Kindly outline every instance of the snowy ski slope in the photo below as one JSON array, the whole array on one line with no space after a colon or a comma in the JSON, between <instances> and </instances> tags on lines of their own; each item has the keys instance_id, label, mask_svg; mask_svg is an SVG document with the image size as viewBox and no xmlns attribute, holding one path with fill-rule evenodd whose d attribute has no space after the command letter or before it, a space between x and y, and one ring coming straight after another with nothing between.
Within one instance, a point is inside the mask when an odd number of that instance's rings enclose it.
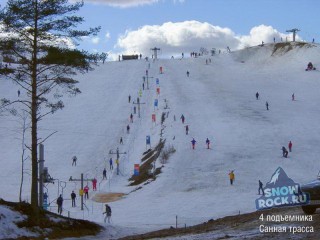
<instances>
[{"instance_id":1,"label":"snowy ski slope","mask_svg":"<svg viewBox=\"0 0 320 240\"><path fill-rule=\"evenodd\" d=\"M300 184L314 179L320 169L319 155L320 81L319 71L305 72L305 67L310 60L319 69L319 44L312 47L296 47L287 52L279 51L271 56L274 44L254 47L235 52L197 58L171 59L160 59L149 64L143 60L103 63L87 74L78 76L81 93L78 97L64 98L65 108L40 123L39 136L43 139L51 133L58 131L45 142L45 165L52 177L67 184L63 191L65 216L69 210L71 217L83 218L103 224L104 205L87 199L85 211L81 212L79 198L76 208L71 208L70 194L73 189L77 194L81 183L69 182L69 177L79 178L82 172L86 178L98 178L98 193L117 192L128 194L121 200L110 204L113 210L112 223L102 235L116 237L174 226L177 215L179 226L192 225L223 216L254 211L259 179L264 183L268 182L273 173L280 165L290 177ZM19 119L8 116L0 116L0 157L1 165L0 178L1 198L12 201L18 201L20 179L21 133ZM142 152L146 150L145 137L150 134L152 147L159 141L161 113L169 111L165 124L164 136L167 146L172 145L176 150L162 170L156 181L143 186L140 190L132 192L136 187L128 187L128 179L133 173L134 164L140 162ZM129 117L133 110L133 104L128 102L128 94L136 101L143 82L142 78L148 68L150 89L142 91L141 119L135 114L133 123L129 123ZM109 152L118 148L127 154L120 157L120 175L110 172L108 168ZM0 78L0 97L17 98L18 87L7 80ZM52 211L56 211L55 200L58 194L58 182L47 186ZM293 150L288 159L282 158L281 146L287 146L290 139L293 143ZM29 201L30 176L26 174L22 198ZM235 184L230 187L228 175L230 170L235 170ZM102 180L102 171L105 166L108 170L108 180ZM160 97L156 92L156 77L160 83ZM211 140L211 149L206 149L205 141L207 137ZM71 166L73 154L78 158L76 167ZM195 150L190 149L193 136L197 142ZM157 123L153 124L151 120L152 113L156 113ZM159 98L159 108L155 110L153 102ZM182 113L187 119L183 125L180 118ZM131 127L130 134L125 133L127 124ZM189 135L185 134L185 125L189 126ZM164 110L165 98L170 109ZM260 100L254 99L257 91L260 95ZM210 58L212 63L205 65L205 60ZM90 199L94 194L90 183ZM165 73L158 73L161 65ZM121 136L125 144L118 144ZM25 97L25 93L21 91L20 99ZM269 112L265 106L266 100L269 104ZM290 100L294 92L296 101ZM30 170L30 161L26 161L27 167ZM191 76L186 76L188 70Z\"/></svg>"}]
</instances>

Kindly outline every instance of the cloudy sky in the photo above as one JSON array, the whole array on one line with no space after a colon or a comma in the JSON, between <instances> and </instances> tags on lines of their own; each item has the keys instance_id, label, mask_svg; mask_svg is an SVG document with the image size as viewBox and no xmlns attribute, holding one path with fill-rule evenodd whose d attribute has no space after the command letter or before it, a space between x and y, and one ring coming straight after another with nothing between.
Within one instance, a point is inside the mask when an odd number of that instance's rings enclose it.
<instances>
[{"instance_id":1,"label":"cloudy sky","mask_svg":"<svg viewBox=\"0 0 320 240\"><path fill-rule=\"evenodd\" d=\"M79 47L92 51L105 51L114 56L124 53L141 53L145 55L150 55L150 48L159 46L166 55L173 55L183 52L198 51L202 47L209 49L224 49L228 46L232 49L236 49L268 42L283 40L292 40L292 35L285 31L294 28L299 28L298 40L310 41L314 38L316 42L320 41L319 29L320 21L318 14L320 7L320 0L84 0L85 5L78 14L85 17L86 21L83 27L101 26L101 31L98 36L84 39ZM6 0L0 0L0 4L4 6Z\"/></svg>"}]
</instances>

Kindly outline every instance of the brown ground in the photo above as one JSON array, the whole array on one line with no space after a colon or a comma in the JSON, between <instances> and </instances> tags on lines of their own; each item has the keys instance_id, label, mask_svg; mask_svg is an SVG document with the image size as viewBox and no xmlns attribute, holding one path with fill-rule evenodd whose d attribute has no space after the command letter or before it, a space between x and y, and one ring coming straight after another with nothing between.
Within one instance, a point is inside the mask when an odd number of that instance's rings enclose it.
<instances>
[{"instance_id":1,"label":"brown ground","mask_svg":"<svg viewBox=\"0 0 320 240\"><path fill-rule=\"evenodd\" d=\"M264 219L262 222L259 218L263 212L265 218L267 215L276 215L280 216L291 215L305 216L300 207L293 207L291 208L282 208L263 211L259 211L247 214L226 217L215 220L210 220L202 224L190 227L177 229L173 228L152 232L140 235L121 238L123 240L146 239L168 239L180 236L182 240L184 235L188 240L193 239L201 240L202 239L285 239L303 239L320 240L320 215L319 213L312 216L312 221L292 221L274 222L270 221L268 222ZM275 232L277 233L267 232L262 233L258 230L260 225L269 226L279 226L287 228L287 232ZM289 226L302 227L313 227L315 233L309 233L305 232L301 233L295 233L289 232ZM210 234L210 237L201 236L194 234Z\"/></svg>"},{"instance_id":2,"label":"brown ground","mask_svg":"<svg viewBox=\"0 0 320 240\"><path fill-rule=\"evenodd\" d=\"M125 194L123 193L97 193L92 199L93 201L101 203L105 203L117 201L121 199Z\"/></svg>"}]
</instances>

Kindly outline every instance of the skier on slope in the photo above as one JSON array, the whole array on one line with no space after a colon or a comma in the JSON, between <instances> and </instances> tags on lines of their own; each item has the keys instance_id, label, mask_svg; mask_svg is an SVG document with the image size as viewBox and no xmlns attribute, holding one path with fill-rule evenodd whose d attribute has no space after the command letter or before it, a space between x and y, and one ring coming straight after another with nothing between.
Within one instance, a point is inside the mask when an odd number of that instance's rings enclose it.
<instances>
[{"instance_id":1,"label":"skier on slope","mask_svg":"<svg viewBox=\"0 0 320 240\"><path fill-rule=\"evenodd\" d=\"M230 185L233 185L233 183L235 179L235 177L234 170L233 170L229 172L229 175Z\"/></svg>"},{"instance_id":2,"label":"skier on slope","mask_svg":"<svg viewBox=\"0 0 320 240\"><path fill-rule=\"evenodd\" d=\"M104 168L103 173L103 179L107 179L107 174L106 176L107 173L106 168Z\"/></svg>"},{"instance_id":3,"label":"skier on slope","mask_svg":"<svg viewBox=\"0 0 320 240\"><path fill-rule=\"evenodd\" d=\"M59 197L58 197L56 202L58 206L58 212L61 216L62 212L63 198L61 194L60 195Z\"/></svg>"},{"instance_id":4,"label":"skier on slope","mask_svg":"<svg viewBox=\"0 0 320 240\"><path fill-rule=\"evenodd\" d=\"M288 154L288 153L287 149L283 146L282 147L282 151L283 157L287 158Z\"/></svg>"},{"instance_id":5,"label":"skier on slope","mask_svg":"<svg viewBox=\"0 0 320 240\"><path fill-rule=\"evenodd\" d=\"M104 219L105 224L106 222L107 218L108 219L108 223L110 223L112 211L111 212L111 207L107 204L105 204L106 210L103 214L107 214L106 215Z\"/></svg>"},{"instance_id":6,"label":"skier on slope","mask_svg":"<svg viewBox=\"0 0 320 240\"><path fill-rule=\"evenodd\" d=\"M187 124L185 127L186 131L186 135L188 135L189 128Z\"/></svg>"},{"instance_id":7,"label":"skier on slope","mask_svg":"<svg viewBox=\"0 0 320 240\"><path fill-rule=\"evenodd\" d=\"M77 158L76 156L73 156L72 161L72 166L76 166Z\"/></svg>"},{"instance_id":8,"label":"skier on slope","mask_svg":"<svg viewBox=\"0 0 320 240\"><path fill-rule=\"evenodd\" d=\"M260 196L260 189L262 191L262 195L265 195L263 187L263 183L259 180L259 186L258 193Z\"/></svg>"},{"instance_id":9,"label":"skier on slope","mask_svg":"<svg viewBox=\"0 0 320 240\"><path fill-rule=\"evenodd\" d=\"M111 157L109 161L110 169L111 170L113 170L113 161Z\"/></svg>"},{"instance_id":10,"label":"skier on slope","mask_svg":"<svg viewBox=\"0 0 320 240\"><path fill-rule=\"evenodd\" d=\"M89 189L88 185L86 185L83 190L85 195L85 199L89 199Z\"/></svg>"},{"instance_id":11,"label":"skier on slope","mask_svg":"<svg viewBox=\"0 0 320 240\"><path fill-rule=\"evenodd\" d=\"M210 147L210 140L208 138L206 139L207 149L211 148Z\"/></svg>"},{"instance_id":12,"label":"skier on slope","mask_svg":"<svg viewBox=\"0 0 320 240\"><path fill-rule=\"evenodd\" d=\"M192 141L191 139L192 149L195 149L195 145L196 141L193 137Z\"/></svg>"},{"instance_id":13,"label":"skier on slope","mask_svg":"<svg viewBox=\"0 0 320 240\"><path fill-rule=\"evenodd\" d=\"M180 118L182 122L183 125L185 121L185 118L183 114L182 114Z\"/></svg>"},{"instance_id":14,"label":"skier on slope","mask_svg":"<svg viewBox=\"0 0 320 240\"><path fill-rule=\"evenodd\" d=\"M75 207L76 205L75 201L76 197L76 195L73 190L71 194L72 203L72 207Z\"/></svg>"},{"instance_id":15,"label":"skier on slope","mask_svg":"<svg viewBox=\"0 0 320 240\"><path fill-rule=\"evenodd\" d=\"M95 177L92 181L93 188L93 192L94 191L98 190L96 188L97 180Z\"/></svg>"},{"instance_id":16,"label":"skier on slope","mask_svg":"<svg viewBox=\"0 0 320 240\"><path fill-rule=\"evenodd\" d=\"M307 71L312 70L316 70L316 67L315 69L313 65L310 61L307 66L306 72Z\"/></svg>"},{"instance_id":17,"label":"skier on slope","mask_svg":"<svg viewBox=\"0 0 320 240\"><path fill-rule=\"evenodd\" d=\"M260 99L259 98L259 93L257 91L256 96L256 100Z\"/></svg>"},{"instance_id":18,"label":"skier on slope","mask_svg":"<svg viewBox=\"0 0 320 240\"><path fill-rule=\"evenodd\" d=\"M289 141L288 146L289 152L292 152L292 145L293 145L291 141Z\"/></svg>"}]
</instances>

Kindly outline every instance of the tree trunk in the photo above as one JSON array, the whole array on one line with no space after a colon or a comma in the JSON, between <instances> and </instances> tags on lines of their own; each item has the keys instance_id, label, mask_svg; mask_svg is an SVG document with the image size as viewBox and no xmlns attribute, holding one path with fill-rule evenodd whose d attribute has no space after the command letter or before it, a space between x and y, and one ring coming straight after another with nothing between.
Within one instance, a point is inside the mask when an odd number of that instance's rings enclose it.
<instances>
[{"instance_id":1,"label":"tree trunk","mask_svg":"<svg viewBox=\"0 0 320 240\"><path fill-rule=\"evenodd\" d=\"M25 141L26 125L26 117L23 116L23 127L22 132L23 130L22 137L22 147L21 164L21 179L19 195L19 202L22 202L22 190L24 179L24 164L25 158L24 160L25 152Z\"/></svg>"},{"instance_id":2,"label":"tree trunk","mask_svg":"<svg viewBox=\"0 0 320 240\"><path fill-rule=\"evenodd\" d=\"M31 196L31 206L33 210L36 219L38 219L39 214L38 197L38 171L37 148L37 125L38 121L37 116L38 109L37 94L37 44L38 38L37 34L38 28L37 30L38 14L38 6L37 0L35 0L35 11L34 28L33 45L32 64L31 69L32 67L32 84L31 82L32 87L31 120L31 148L32 156L31 154L32 168L32 173Z\"/></svg>"}]
</instances>

